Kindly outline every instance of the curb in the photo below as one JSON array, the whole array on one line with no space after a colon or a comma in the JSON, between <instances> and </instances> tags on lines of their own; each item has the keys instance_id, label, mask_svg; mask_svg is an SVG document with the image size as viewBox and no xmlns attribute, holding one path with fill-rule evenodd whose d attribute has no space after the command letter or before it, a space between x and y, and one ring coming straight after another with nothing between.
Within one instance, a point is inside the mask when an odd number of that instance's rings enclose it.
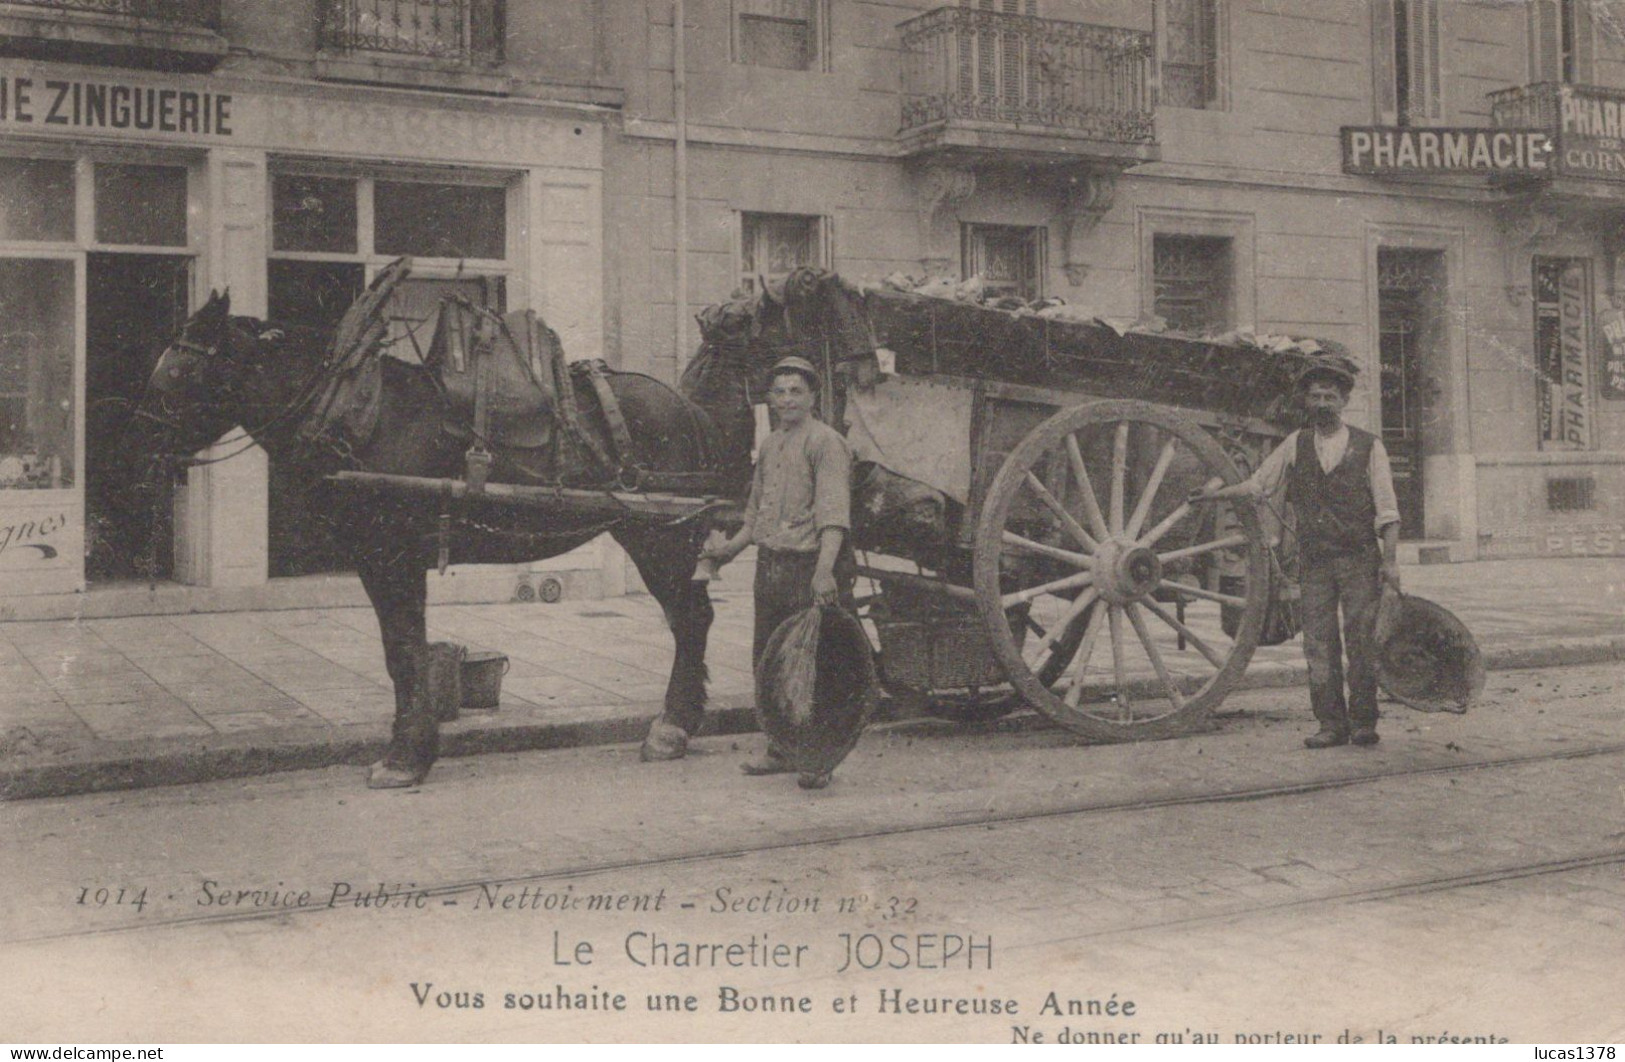
<instances>
[{"instance_id":1,"label":"curb","mask_svg":"<svg viewBox=\"0 0 1625 1062\"><path fill-rule=\"evenodd\" d=\"M268 733L223 735L215 737L101 743L87 752L47 763L0 766L0 800L35 799L231 779L288 771L371 764L381 757L389 741L389 724L379 723L362 726L287 728ZM569 718L519 718L520 713L467 713L442 729L440 755L445 758L483 754L611 745L641 741L650 719L661 712L661 703L648 703L549 711L545 715ZM1485 669L1495 671L1625 662L1625 638L1581 638L1539 646L1508 646L1484 652ZM717 696L707 711L706 737L757 731L751 696ZM1235 691L1300 686L1308 679L1304 664L1255 664L1241 676ZM881 720L887 722L936 722L928 716ZM958 724L943 723L949 730L963 730ZM1034 713L1033 722L1048 725Z\"/></svg>"}]
</instances>

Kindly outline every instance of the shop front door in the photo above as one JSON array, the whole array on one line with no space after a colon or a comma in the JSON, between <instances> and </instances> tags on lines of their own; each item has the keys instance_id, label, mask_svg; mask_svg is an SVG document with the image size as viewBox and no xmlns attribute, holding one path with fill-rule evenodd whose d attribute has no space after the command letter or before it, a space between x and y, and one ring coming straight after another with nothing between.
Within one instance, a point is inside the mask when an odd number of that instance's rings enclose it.
<instances>
[{"instance_id":1,"label":"shop front door","mask_svg":"<svg viewBox=\"0 0 1625 1062\"><path fill-rule=\"evenodd\" d=\"M122 441L123 430L160 354L186 321L193 259L182 255L94 253L87 256L86 335L86 581L93 584L135 579L170 579L173 575L173 482L163 478L152 483L150 493L138 490L146 471L139 455L130 453Z\"/></svg>"},{"instance_id":2,"label":"shop front door","mask_svg":"<svg viewBox=\"0 0 1625 1062\"><path fill-rule=\"evenodd\" d=\"M1442 336L1443 255L1437 251L1379 250L1380 405L1382 438L1389 455L1401 519L1400 538L1415 541L1424 537L1424 439L1434 411L1436 387L1428 369Z\"/></svg>"}]
</instances>

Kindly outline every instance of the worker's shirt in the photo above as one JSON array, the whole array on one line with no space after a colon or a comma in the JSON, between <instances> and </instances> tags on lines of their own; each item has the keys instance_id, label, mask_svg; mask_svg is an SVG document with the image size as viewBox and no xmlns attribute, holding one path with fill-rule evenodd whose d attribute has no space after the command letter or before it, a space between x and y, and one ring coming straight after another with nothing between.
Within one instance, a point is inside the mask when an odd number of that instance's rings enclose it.
<instances>
[{"instance_id":1,"label":"worker's shirt","mask_svg":"<svg viewBox=\"0 0 1625 1062\"><path fill-rule=\"evenodd\" d=\"M775 430L761 444L744 518L752 542L769 549L802 552L817 551L820 531L829 528L850 529L851 451L844 436L811 416L795 428Z\"/></svg>"},{"instance_id":2,"label":"worker's shirt","mask_svg":"<svg viewBox=\"0 0 1625 1062\"><path fill-rule=\"evenodd\" d=\"M1397 523L1400 519L1389 459L1380 437L1375 437L1368 464L1368 474L1376 510L1375 530L1379 532L1388 524ZM1295 462L1300 432L1295 430L1269 455L1246 482L1249 495L1254 498L1273 497L1281 490L1287 479L1287 473ZM1313 432L1314 449L1322 470L1329 474L1341 463L1348 449L1349 433L1347 424L1340 424L1336 431L1328 435Z\"/></svg>"}]
</instances>

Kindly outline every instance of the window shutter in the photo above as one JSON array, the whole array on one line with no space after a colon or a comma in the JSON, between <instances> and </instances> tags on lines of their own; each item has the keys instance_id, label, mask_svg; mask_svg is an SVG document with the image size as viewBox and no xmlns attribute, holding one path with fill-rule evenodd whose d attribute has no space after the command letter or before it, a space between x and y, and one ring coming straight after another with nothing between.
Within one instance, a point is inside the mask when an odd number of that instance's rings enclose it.
<instances>
[{"instance_id":1,"label":"window shutter","mask_svg":"<svg viewBox=\"0 0 1625 1062\"><path fill-rule=\"evenodd\" d=\"M1374 89L1374 100L1379 124L1394 125L1398 122L1394 64L1395 44L1394 11L1392 0L1376 0L1371 6L1372 18Z\"/></svg>"},{"instance_id":2,"label":"window shutter","mask_svg":"<svg viewBox=\"0 0 1625 1062\"><path fill-rule=\"evenodd\" d=\"M1560 61L1561 47L1561 16L1559 8L1560 0L1531 0L1529 11L1529 74L1532 83L1562 80Z\"/></svg>"},{"instance_id":3,"label":"window shutter","mask_svg":"<svg viewBox=\"0 0 1625 1062\"><path fill-rule=\"evenodd\" d=\"M1439 21L1438 0L1410 0L1408 7L1409 29L1408 42L1411 97L1411 118L1437 118L1441 115Z\"/></svg>"},{"instance_id":4,"label":"window shutter","mask_svg":"<svg viewBox=\"0 0 1625 1062\"><path fill-rule=\"evenodd\" d=\"M1591 3L1571 3L1574 35L1572 81L1578 84L1590 84L1594 79L1594 22Z\"/></svg>"}]
</instances>

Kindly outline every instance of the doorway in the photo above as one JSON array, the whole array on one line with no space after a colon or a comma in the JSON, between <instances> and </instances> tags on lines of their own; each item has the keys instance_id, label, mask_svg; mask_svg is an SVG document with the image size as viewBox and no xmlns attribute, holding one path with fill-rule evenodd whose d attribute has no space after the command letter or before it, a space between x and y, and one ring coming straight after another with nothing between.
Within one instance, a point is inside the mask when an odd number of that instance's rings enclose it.
<instances>
[{"instance_id":1,"label":"doorway","mask_svg":"<svg viewBox=\"0 0 1625 1062\"><path fill-rule=\"evenodd\" d=\"M1429 432L1438 415L1442 396L1434 359L1443 354L1444 330L1445 263L1443 251L1378 249L1378 322L1379 330L1381 435L1390 460L1400 515L1400 539L1413 541L1425 537L1423 460Z\"/></svg>"},{"instance_id":2,"label":"doorway","mask_svg":"<svg viewBox=\"0 0 1625 1062\"><path fill-rule=\"evenodd\" d=\"M173 483L167 479L156 484L150 496L138 492L143 465L124 445L123 433L159 356L187 319L190 296L192 258L183 255L94 253L87 256L86 339L86 519L85 574L87 583L173 578Z\"/></svg>"}]
</instances>

